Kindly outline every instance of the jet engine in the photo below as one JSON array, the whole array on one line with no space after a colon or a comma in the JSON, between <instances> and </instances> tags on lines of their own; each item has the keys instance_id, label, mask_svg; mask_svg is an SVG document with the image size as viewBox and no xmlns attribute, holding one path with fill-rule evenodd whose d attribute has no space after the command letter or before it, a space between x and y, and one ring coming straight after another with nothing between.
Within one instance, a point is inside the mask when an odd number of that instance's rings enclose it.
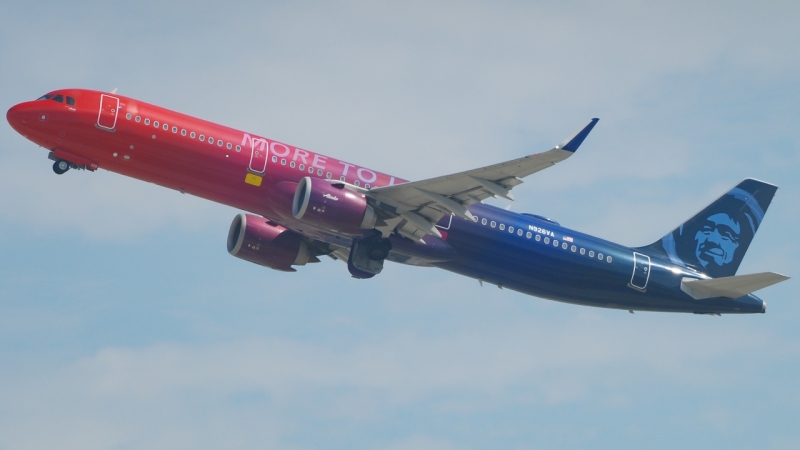
<instances>
[{"instance_id":1,"label":"jet engine","mask_svg":"<svg viewBox=\"0 0 800 450\"><path fill-rule=\"evenodd\" d=\"M305 177L298 183L292 205L292 212L294 217L315 226L331 231L354 235L361 235L364 230L372 229L375 225L377 217L374 210L368 204L364 195L347 189L343 183L315 178Z\"/></svg>"},{"instance_id":2,"label":"jet engine","mask_svg":"<svg viewBox=\"0 0 800 450\"><path fill-rule=\"evenodd\" d=\"M312 258L307 244L302 240L300 235L281 226L270 224L266 218L247 214L239 214L234 219L231 225L227 241L227 248L230 254L238 258L277 270L291 272L297 271L291 265L304 265Z\"/></svg>"}]
</instances>

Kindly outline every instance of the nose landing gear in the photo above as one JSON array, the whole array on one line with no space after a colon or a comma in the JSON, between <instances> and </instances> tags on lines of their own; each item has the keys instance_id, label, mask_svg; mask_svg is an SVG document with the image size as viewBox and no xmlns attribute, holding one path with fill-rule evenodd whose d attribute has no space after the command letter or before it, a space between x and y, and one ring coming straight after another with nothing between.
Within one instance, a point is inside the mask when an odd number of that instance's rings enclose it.
<instances>
[{"instance_id":1,"label":"nose landing gear","mask_svg":"<svg viewBox=\"0 0 800 450\"><path fill-rule=\"evenodd\" d=\"M56 151L51 151L48 155L48 159L54 161L52 168L55 174L62 175L71 169L80 170L89 170L94 171L98 166L87 160L84 162L82 157L73 155L72 156L65 156L64 152L58 156L56 156Z\"/></svg>"},{"instance_id":2,"label":"nose landing gear","mask_svg":"<svg viewBox=\"0 0 800 450\"><path fill-rule=\"evenodd\" d=\"M53 170L56 174L60 175L66 173L70 168L70 163L64 160L58 160L54 162L53 166Z\"/></svg>"}]
</instances>

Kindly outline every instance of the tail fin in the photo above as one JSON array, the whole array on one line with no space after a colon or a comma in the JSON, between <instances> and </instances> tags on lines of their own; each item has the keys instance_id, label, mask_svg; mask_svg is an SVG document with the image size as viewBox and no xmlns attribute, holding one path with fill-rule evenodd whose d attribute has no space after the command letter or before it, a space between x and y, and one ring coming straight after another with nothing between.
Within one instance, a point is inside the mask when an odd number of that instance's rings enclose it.
<instances>
[{"instance_id":1,"label":"tail fin","mask_svg":"<svg viewBox=\"0 0 800 450\"><path fill-rule=\"evenodd\" d=\"M666 256L674 263L694 268L713 277L734 276L758 228L777 189L776 186L753 179L746 179L682 225L651 245L636 250Z\"/></svg>"}]
</instances>

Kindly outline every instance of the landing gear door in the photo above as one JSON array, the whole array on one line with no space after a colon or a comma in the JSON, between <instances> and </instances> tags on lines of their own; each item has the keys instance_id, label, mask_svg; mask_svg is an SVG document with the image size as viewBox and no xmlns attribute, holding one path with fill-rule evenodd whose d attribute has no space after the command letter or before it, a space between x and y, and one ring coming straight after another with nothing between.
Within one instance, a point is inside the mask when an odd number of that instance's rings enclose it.
<instances>
[{"instance_id":1,"label":"landing gear door","mask_svg":"<svg viewBox=\"0 0 800 450\"><path fill-rule=\"evenodd\" d=\"M636 289L644 291L649 280L651 265L649 256L639 253L634 252L633 257L634 261L634 265L632 277L629 286Z\"/></svg>"},{"instance_id":2,"label":"landing gear door","mask_svg":"<svg viewBox=\"0 0 800 450\"><path fill-rule=\"evenodd\" d=\"M101 99L100 108L97 121L97 127L108 130L113 130L115 127L117 119L119 107L119 99L109 95L101 94Z\"/></svg>"}]
</instances>

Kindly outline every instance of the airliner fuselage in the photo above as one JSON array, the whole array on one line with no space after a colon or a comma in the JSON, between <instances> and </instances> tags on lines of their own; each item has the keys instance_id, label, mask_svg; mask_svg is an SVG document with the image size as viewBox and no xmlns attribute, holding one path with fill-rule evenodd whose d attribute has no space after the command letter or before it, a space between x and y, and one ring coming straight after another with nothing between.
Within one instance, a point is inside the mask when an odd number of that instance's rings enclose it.
<instances>
[{"instance_id":1,"label":"airliner fuselage","mask_svg":"<svg viewBox=\"0 0 800 450\"><path fill-rule=\"evenodd\" d=\"M765 312L765 303L740 285L772 284L766 278L748 279L733 275L775 192L774 186L751 179L743 182L696 217L649 247L633 249L562 227L558 223L539 216L515 213L480 203L488 196L511 197L509 192L525 176L572 155L594 125L595 120L572 139L548 152L460 174L415 182L273 140L185 115L120 95L80 89L64 89L12 107L6 117L13 128L29 140L50 151L56 174L72 169L107 170L248 211L235 219L228 240L228 251L240 258L286 272L324 255L347 261L352 276L366 279L380 272L384 261L442 268L480 281L543 298L584 305L631 310L689 312L709 314Z\"/></svg>"}]
</instances>

